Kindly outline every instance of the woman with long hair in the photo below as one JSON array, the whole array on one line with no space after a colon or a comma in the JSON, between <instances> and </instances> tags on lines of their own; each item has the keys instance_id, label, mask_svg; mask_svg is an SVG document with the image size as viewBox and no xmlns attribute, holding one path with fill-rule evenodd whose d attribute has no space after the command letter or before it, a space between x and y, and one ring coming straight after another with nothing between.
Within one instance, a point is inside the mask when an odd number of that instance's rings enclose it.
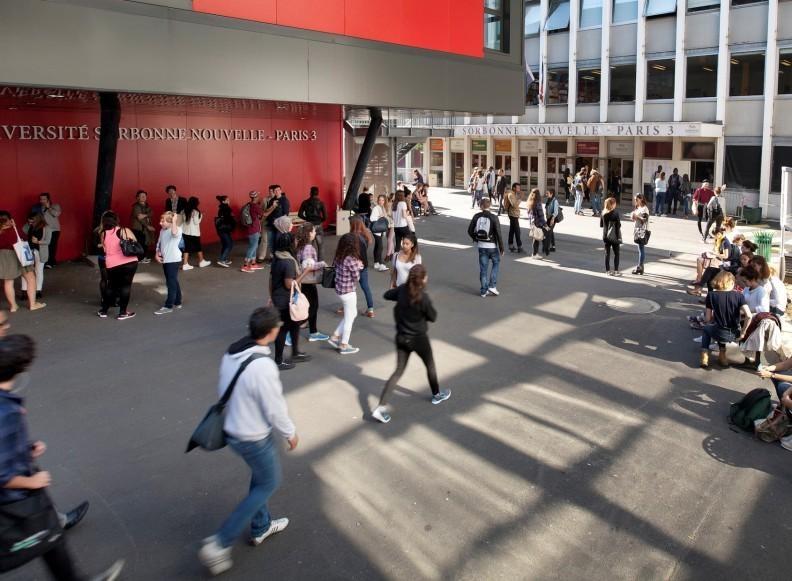
<instances>
[{"instance_id":1,"label":"woman with long hair","mask_svg":"<svg viewBox=\"0 0 792 581\"><path fill-rule=\"evenodd\" d=\"M406 283L385 292L384 299L397 302L394 308L394 317L396 324L396 333L397 367L388 380L382 392L378 407L371 413L374 418L383 423L389 422L391 418L386 408L388 396L404 373L411 353L416 352L426 366L428 381L433 395L432 404L440 404L451 396L450 390L440 391L431 345L428 335L428 322L436 322L437 314L425 289L429 279L424 265L417 264L411 268Z\"/></svg>"},{"instance_id":2,"label":"woman with long hair","mask_svg":"<svg viewBox=\"0 0 792 581\"><path fill-rule=\"evenodd\" d=\"M236 221L230 206L229 197L226 195L219 195L215 197L218 202L218 213L215 219L215 227L221 242L221 252L216 264L227 269L231 266L230 254L233 247L233 242L232 233L236 227Z\"/></svg>"},{"instance_id":3,"label":"woman with long hair","mask_svg":"<svg viewBox=\"0 0 792 581\"><path fill-rule=\"evenodd\" d=\"M545 257L549 256L549 241L547 221L544 206L543 206L540 192L537 188L533 188L529 194L527 202L527 214L530 234L533 240L533 245L532 258L542 258L539 254L539 245L541 241L543 253Z\"/></svg>"},{"instance_id":4,"label":"woman with long hair","mask_svg":"<svg viewBox=\"0 0 792 581\"><path fill-rule=\"evenodd\" d=\"M189 264L189 257L191 253L197 253L199 260L199 267L202 268L211 265L211 261L206 260L202 251L201 238L201 230L200 226L202 219L202 214L198 208L200 203L198 197L192 196L188 200L185 208L183 230L184 249L183 254L183 270L190 270L195 268Z\"/></svg>"},{"instance_id":5,"label":"woman with long hair","mask_svg":"<svg viewBox=\"0 0 792 581\"><path fill-rule=\"evenodd\" d=\"M636 194L634 202L634 209L631 214L631 219L634 224L634 241L638 248L638 264L631 274L644 274L645 252L645 247L649 238L648 224L650 215L643 194Z\"/></svg>"},{"instance_id":6,"label":"woman with long hair","mask_svg":"<svg viewBox=\"0 0 792 581\"><path fill-rule=\"evenodd\" d=\"M118 320L124 320L134 317L135 313L127 310L130 299L132 282L138 266L138 258L134 256L127 256L123 254L121 247L121 239L136 239L131 229L120 227L118 216L115 212L106 212L102 218L102 227L101 242L105 252L105 260L108 280L103 297L101 307L97 314L100 318L107 318L109 309L118 301L119 311Z\"/></svg>"},{"instance_id":7,"label":"woman with long hair","mask_svg":"<svg viewBox=\"0 0 792 581\"><path fill-rule=\"evenodd\" d=\"M400 247L401 241L404 236L410 232L409 225L409 211L405 196L403 191L397 191L394 201L395 205L392 212L392 216L394 228L395 242L395 248Z\"/></svg>"},{"instance_id":8,"label":"woman with long hair","mask_svg":"<svg viewBox=\"0 0 792 581\"><path fill-rule=\"evenodd\" d=\"M359 253L363 264L363 268L360 272L359 283L364 294L367 305L366 316L372 319L375 315L373 298L368 279L368 247L373 243L373 236L370 231L365 225L362 219L355 217L350 220L350 232L357 235L359 244Z\"/></svg>"},{"instance_id":9,"label":"woman with long hair","mask_svg":"<svg viewBox=\"0 0 792 581\"><path fill-rule=\"evenodd\" d=\"M30 310L35 310L45 307L45 303L36 302L36 289L35 270L34 265L22 267L13 246L18 240L18 232L14 221L9 212L0 209L0 277L4 284L4 292L9 305L10 312L16 312L18 308L14 293L14 280L21 276L25 278L27 283L27 297Z\"/></svg>"},{"instance_id":10,"label":"woman with long hair","mask_svg":"<svg viewBox=\"0 0 792 581\"><path fill-rule=\"evenodd\" d=\"M335 276L335 290L341 301L343 310L343 317L328 342L343 355L353 354L359 352L359 348L351 346L349 342L354 321L357 315L357 301L356 288L363 265L360 257L358 236L351 232L342 236L339 240L334 260Z\"/></svg>"},{"instance_id":11,"label":"woman with long hair","mask_svg":"<svg viewBox=\"0 0 792 581\"><path fill-rule=\"evenodd\" d=\"M401 247L398 253L394 255L393 262L393 269L391 275L391 288L395 288L400 285L406 283L410 270L414 266L423 262L418 247L418 242L416 236L412 233L408 233L402 240Z\"/></svg>"},{"instance_id":12,"label":"woman with long hair","mask_svg":"<svg viewBox=\"0 0 792 581\"><path fill-rule=\"evenodd\" d=\"M321 284L323 270L326 265L324 261L318 260L318 253L314 243L316 236L316 226L310 222L305 222L297 229L295 244L295 251L298 262L301 268L306 274L302 282L301 289L309 302L309 316L308 320L309 330L308 342L329 340L329 336L318 331L317 320L318 316L319 298L317 284Z\"/></svg>"},{"instance_id":13,"label":"woman with long hair","mask_svg":"<svg viewBox=\"0 0 792 581\"><path fill-rule=\"evenodd\" d=\"M617 204L615 198L608 198L605 203L605 207L600 218L600 227L602 227L602 239L605 245L606 258L605 256L606 273L611 276L621 276L619 269L620 246L622 242L621 229L621 223L619 213L615 209ZM613 251L614 257L614 271L610 270L610 261L611 251Z\"/></svg>"},{"instance_id":14,"label":"woman with long hair","mask_svg":"<svg viewBox=\"0 0 792 581\"><path fill-rule=\"evenodd\" d=\"M36 279L36 298L41 299L42 295L45 265L48 261L49 257L49 247L52 233L42 214L38 212L31 212L28 217L27 223L22 227L34 255L34 263ZM22 276L21 283L23 294L27 295L27 280Z\"/></svg>"},{"instance_id":15,"label":"woman with long hair","mask_svg":"<svg viewBox=\"0 0 792 581\"><path fill-rule=\"evenodd\" d=\"M375 263L373 268L378 271L385 271L389 269L383 262L383 252L387 237L387 231L376 233L372 232L374 244L373 254ZM379 195L374 206L371 211L370 219L372 227L378 221L383 219L388 221L388 214L386 208L386 195Z\"/></svg>"}]
</instances>

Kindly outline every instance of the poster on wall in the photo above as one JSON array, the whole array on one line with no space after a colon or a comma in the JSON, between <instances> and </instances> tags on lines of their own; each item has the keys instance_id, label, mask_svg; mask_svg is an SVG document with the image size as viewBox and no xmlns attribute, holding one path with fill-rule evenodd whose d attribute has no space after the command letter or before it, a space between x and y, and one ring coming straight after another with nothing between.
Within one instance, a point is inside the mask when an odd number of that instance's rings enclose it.
<instances>
[{"instance_id":1,"label":"poster on wall","mask_svg":"<svg viewBox=\"0 0 792 581\"><path fill-rule=\"evenodd\" d=\"M662 171L666 172L666 180L670 176L674 168L677 168L680 176L686 173L690 175L691 166L690 161L684 161L678 160L674 161L668 160L644 159L642 163L642 183L645 185L649 184L654 185L654 174L660 166Z\"/></svg>"}]
</instances>

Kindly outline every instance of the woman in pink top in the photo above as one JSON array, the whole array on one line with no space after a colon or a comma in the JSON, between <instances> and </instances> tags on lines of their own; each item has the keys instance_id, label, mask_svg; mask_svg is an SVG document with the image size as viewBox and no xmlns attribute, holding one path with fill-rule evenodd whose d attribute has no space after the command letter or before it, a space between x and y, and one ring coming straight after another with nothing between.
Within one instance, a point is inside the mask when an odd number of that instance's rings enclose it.
<instances>
[{"instance_id":1,"label":"woman in pink top","mask_svg":"<svg viewBox=\"0 0 792 581\"><path fill-rule=\"evenodd\" d=\"M138 261L137 257L125 256L121 249L121 238L135 240L133 232L127 228L118 227L118 215L114 212L106 212L102 218L102 227L101 242L105 252L108 283L103 294L101 308L97 313L100 318L107 318L109 308L114 305L117 299L120 310L117 319L122 320L134 317L136 313L127 311L131 291L132 281L137 269Z\"/></svg>"}]
</instances>

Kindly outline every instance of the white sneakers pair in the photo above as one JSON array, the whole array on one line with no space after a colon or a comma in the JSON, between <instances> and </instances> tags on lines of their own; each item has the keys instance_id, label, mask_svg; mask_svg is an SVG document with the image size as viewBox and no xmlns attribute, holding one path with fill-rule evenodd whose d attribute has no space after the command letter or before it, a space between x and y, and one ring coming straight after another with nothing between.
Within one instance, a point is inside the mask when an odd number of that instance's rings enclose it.
<instances>
[{"instance_id":1,"label":"white sneakers pair","mask_svg":"<svg viewBox=\"0 0 792 581\"><path fill-rule=\"evenodd\" d=\"M389 270L387 266L381 263L375 263L374 268L377 271L383 272Z\"/></svg>"},{"instance_id":2,"label":"white sneakers pair","mask_svg":"<svg viewBox=\"0 0 792 581\"><path fill-rule=\"evenodd\" d=\"M230 569L234 565L231 556L232 547L223 547L219 544L216 534L203 540L203 545L199 551L198 556L201 563L209 570L212 575L218 575ZM250 538L250 544L257 546L261 544L266 538L282 531L289 525L289 518L279 518L271 521L269 528L265 532L258 536Z\"/></svg>"},{"instance_id":3,"label":"white sneakers pair","mask_svg":"<svg viewBox=\"0 0 792 581\"><path fill-rule=\"evenodd\" d=\"M200 261L198 265L200 268L204 268L212 264L212 262L204 259L204 260ZM188 263L185 263L182 268L182 270L186 271L194 269L194 267Z\"/></svg>"}]
</instances>

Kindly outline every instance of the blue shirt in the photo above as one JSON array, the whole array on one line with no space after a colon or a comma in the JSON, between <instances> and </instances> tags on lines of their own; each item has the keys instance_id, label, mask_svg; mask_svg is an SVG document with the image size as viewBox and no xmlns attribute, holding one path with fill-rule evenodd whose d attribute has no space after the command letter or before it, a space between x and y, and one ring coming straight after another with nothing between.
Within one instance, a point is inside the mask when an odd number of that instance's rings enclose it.
<instances>
[{"instance_id":1,"label":"blue shirt","mask_svg":"<svg viewBox=\"0 0 792 581\"><path fill-rule=\"evenodd\" d=\"M24 417L26 413L22 398L5 391L0 390L0 504L10 503L25 498L30 492L25 489L9 489L4 486L16 476L31 476L34 471L29 438Z\"/></svg>"}]
</instances>

